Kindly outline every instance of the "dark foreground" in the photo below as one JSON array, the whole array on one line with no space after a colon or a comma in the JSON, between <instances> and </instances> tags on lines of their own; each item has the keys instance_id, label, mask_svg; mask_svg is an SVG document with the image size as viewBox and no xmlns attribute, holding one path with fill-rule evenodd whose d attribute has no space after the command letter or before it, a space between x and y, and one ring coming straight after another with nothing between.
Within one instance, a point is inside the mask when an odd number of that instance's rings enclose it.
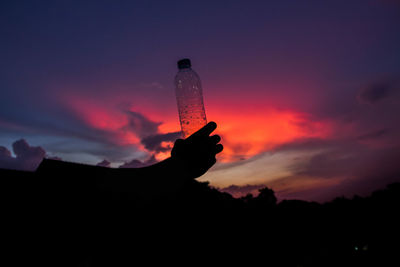
<instances>
[{"instance_id":1,"label":"dark foreground","mask_svg":"<svg viewBox=\"0 0 400 267\"><path fill-rule=\"evenodd\" d=\"M98 188L95 181L102 173L81 173L73 175L63 169L56 175L42 177L34 173L0 170L2 202L2 261L7 262L7 266L130 266L182 264L189 266L202 263L207 265L236 263L245 266L257 265L268 266L399 266L399 220L400 184L394 184L365 198L337 199L324 205L301 201L284 201L278 204L272 190L264 189L257 198L248 197L237 199L211 188L205 183L187 181L182 188L170 194L168 192L152 198L139 198L134 194L113 192Z\"/></svg>"}]
</instances>

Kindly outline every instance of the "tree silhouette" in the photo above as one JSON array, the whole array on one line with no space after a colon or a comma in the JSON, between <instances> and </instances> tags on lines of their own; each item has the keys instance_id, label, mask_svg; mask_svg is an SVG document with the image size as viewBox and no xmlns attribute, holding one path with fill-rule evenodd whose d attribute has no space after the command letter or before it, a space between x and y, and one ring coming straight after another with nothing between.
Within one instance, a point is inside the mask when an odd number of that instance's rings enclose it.
<instances>
[{"instance_id":1,"label":"tree silhouette","mask_svg":"<svg viewBox=\"0 0 400 267\"><path fill-rule=\"evenodd\" d=\"M260 192L257 198L263 205L270 206L275 206L277 202L277 199L273 190L268 188L269 187L264 187L266 188L259 189L259 193Z\"/></svg>"}]
</instances>

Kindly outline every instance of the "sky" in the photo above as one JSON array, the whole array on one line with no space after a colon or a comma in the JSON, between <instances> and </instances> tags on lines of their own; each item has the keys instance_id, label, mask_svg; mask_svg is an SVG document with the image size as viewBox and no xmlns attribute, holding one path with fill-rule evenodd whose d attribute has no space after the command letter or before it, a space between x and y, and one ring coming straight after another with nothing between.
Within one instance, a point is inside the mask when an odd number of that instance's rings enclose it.
<instances>
[{"instance_id":1,"label":"sky","mask_svg":"<svg viewBox=\"0 0 400 267\"><path fill-rule=\"evenodd\" d=\"M300 199L323 202L339 196L365 195L390 183L400 181L400 123L400 2L396 0L298 1L113 1L0 1L0 168L34 170L44 157L89 164L116 167L138 167L152 164L168 157L174 141L181 135L173 82L179 59L190 58L194 69L201 77L207 120L216 122L218 127L215 133L221 135L224 151L217 155L218 162L200 180L238 197L250 193L256 194L259 188L267 186L274 190L279 199Z\"/></svg>"}]
</instances>

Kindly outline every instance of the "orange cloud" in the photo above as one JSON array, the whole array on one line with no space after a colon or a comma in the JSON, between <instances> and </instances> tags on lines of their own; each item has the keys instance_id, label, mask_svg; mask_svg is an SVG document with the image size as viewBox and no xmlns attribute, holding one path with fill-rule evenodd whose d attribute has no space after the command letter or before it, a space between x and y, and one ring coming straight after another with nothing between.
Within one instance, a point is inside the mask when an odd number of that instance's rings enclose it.
<instances>
[{"instance_id":1,"label":"orange cloud","mask_svg":"<svg viewBox=\"0 0 400 267\"><path fill-rule=\"evenodd\" d=\"M209 109L208 114L218 122L218 126L217 133L223 137L222 141L225 148L219 159L224 162L228 162L250 157L262 152L273 148L277 146L294 140L300 138L315 137L324 138L330 135L332 131L332 127L329 122L315 121L311 120L309 115L300 112L270 108L262 109L250 112L244 107L239 109L233 110Z\"/></svg>"},{"instance_id":2,"label":"orange cloud","mask_svg":"<svg viewBox=\"0 0 400 267\"><path fill-rule=\"evenodd\" d=\"M218 127L214 134L219 134L222 138L221 142L224 146L224 151L218 155L218 160L222 162L230 162L248 158L275 147L299 138L315 137L324 138L330 136L332 131L332 125L328 122L312 120L308 114L290 110L282 110L271 107L256 107L252 105L237 107L233 105L225 105L219 102L217 106L212 103L207 107L207 119L217 122ZM101 131L112 133L113 138L112 142L119 145L135 145L141 150L146 150L140 142L141 138L134 132L124 127L130 122L127 113L117 107L120 106L111 99L105 100L101 99L97 100L74 96L67 96L67 104L88 126ZM146 106L136 98L141 105L132 105L127 109L135 112L139 112L152 122L159 123L158 129L159 133L175 132L180 130L178 115L175 107L166 107L164 113L161 108L153 109L150 104ZM155 155L158 161L168 157L169 153L164 152Z\"/></svg>"},{"instance_id":3,"label":"orange cloud","mask_svg":"<svg viewBox=\"0 0 400 267\"><path fill-rule=\"evenodd\" d=\"M113 138L110 141L118 145L136 145L141 146L139 137L133 132L125 130L124 127L128 124L129 120L127 114L116 108L112 105L108 105L104 103L106 101L91 100L86 98L68 95L69 96L64 96L64 104L84 122L90 127L94 129L112 134Z\"/></svg>"}]
</instances>

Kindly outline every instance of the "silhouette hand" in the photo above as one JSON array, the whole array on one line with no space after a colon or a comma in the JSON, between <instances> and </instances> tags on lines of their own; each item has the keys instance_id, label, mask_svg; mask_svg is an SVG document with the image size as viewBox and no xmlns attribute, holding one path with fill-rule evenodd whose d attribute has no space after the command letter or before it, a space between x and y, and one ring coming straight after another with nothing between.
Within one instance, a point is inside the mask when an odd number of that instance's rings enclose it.
<instances>
[{"instance_id":1,"label":"silhouette hand","mask_svg":"<svg viewBox=\"0 0 400 267\"><path fill-rule=\"evenodd\" d=\"M216 163L216 154L223 150L223 146L217 143L222 139L217 135L208 136L216 129L217 126L215 122L210 122L187 138L185 139L177 139L171 152L171 157L178 162L179 167L184 169L185 175L191 178L196 178L202 175Z\"/></svg>"}]
</instances>

